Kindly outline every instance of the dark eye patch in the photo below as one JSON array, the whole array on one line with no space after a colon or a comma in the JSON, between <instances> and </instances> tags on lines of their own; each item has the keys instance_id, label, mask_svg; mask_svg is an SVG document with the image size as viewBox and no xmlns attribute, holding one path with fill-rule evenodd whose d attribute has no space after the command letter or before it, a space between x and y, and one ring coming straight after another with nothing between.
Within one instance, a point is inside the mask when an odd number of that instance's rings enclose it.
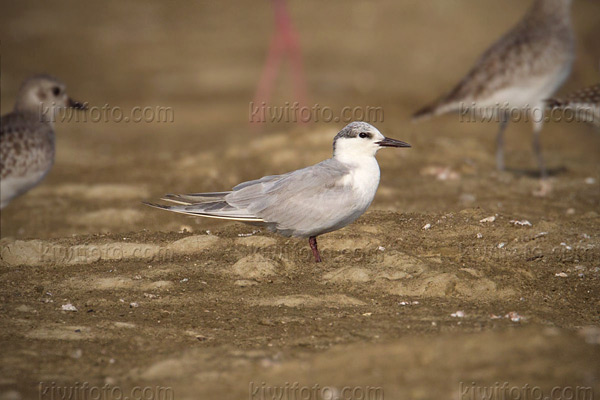
<instances>
[{"instance_id":1,"label":"dark eye patch","mask_svg":"<svg viewBox=\"0 0 600 400\"><path fill-rule=\"evenodd\" d=\"M373 136L369 133L363 132L362 131L359 135L360 138L370 138Z\"/></svg>"},{"instance_id":2,"label":"dark eye patch","mask_svg":"<svg viewBox=\"0 0 600 400\"><path fill-rule=\"evenodd\" d=\"M54 88L53 86L52 92L54 96L58 96L61 92L61 89L59 87L55 86Z\"/></svg>"}]
</instances>

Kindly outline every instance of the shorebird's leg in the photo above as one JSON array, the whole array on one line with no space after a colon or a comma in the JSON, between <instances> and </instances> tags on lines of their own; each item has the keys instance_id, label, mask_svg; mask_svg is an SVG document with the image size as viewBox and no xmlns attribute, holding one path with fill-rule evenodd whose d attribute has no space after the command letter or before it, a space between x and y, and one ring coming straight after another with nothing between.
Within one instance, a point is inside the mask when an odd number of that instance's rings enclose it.
<instances>
[{"instance_id":1,"label":"shorebird's leg","mask_svg":"<svg viewBox=\"0 0 600 400\"><path fill-rule=\"evenodd\" d=\"M505 167L504 160L504 133L506 129L508 122L508 117L505 111L499 110L500 124L499 130L497 134L496 142L497 146L496 153L496 158L497 170L504 171Z\"/></svg>"},{"instance_id":2,"label":"shorebird's leg","mask_svg":"<svg viewBox=\"0 0 600 400\"><path fill-rule=\"evenodd\" d=\"M309 243L312 250L313 254L315 258L315 262L318 262L316 263L322 262L322 260L319 251L317 247L317 243L316 236L311 236L309 239Z\"/></svg>"},{"instance_id":3,"label":"shorebird's leg","mask_svg":"<svg viewBox=\"0 0 600 400\"><path fill-rule=\"evenodd\" d=\"M543 197L549 195L552 191L552 184L548 177L547 171L543 157L541 148L540 137L541 130L543 125L543 121L534 121L533 144L533 150L536 156L538 164L540 171L540 176L539 189L533 192L534 196Z\"/></svg>"},{"instance_id":4,"label":"shorebird's leg","mask_svg":"<svg viewBox=\"0 0 600 400\"><path fill-rule=\"evenodd\" d=\"M534 121L533 142L533 150L535 155L537 159L541 179L544 180L547 178L547 172L545 164L542 153L541 145L540 140L540 135L543 124L543 121Z\"/></svg>"}]
</instances>

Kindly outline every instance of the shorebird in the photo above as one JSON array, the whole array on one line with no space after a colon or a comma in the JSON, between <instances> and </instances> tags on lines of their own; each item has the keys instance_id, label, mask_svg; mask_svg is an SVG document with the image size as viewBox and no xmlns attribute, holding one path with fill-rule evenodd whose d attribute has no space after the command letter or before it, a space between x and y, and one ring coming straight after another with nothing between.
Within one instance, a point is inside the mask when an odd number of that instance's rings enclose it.
<instances>
[{"instance_id":1,"label":"shorebird","mask_svg":"<svg viewBox=\"0 0 600 400\"><path fill-rule=\"evenodd\" d=\"M485 51L467 75L447 94L434 103L420 110L413 115L413 121L452 112L475 112L475 116L488 115L492 111L501 125L497 135L496 165L498 170L504 170L504 132L513 110L519 110L521 115L529 116L533 122L533 150L536 156L542 178L547 178L547 173L541 151L540 136L543 120L544 101L552 95L562 84L570 73L574 57L574 36L570 16L571 0L535 0L531 8L519 23Z\"/></svg>"},{"instance_id":2,"label":"shorebird","mask_svg":"<svg viewBox=\"0 0 600 400\"><path fill-rule=\"evenodd\" d=\"M599 127L600 127L600 83L592 86L578 90L569 94L563 98L558 98L548 99L547 105L553 109L571 110L577 116L586 122L590 122Z\"/></svg>"},{"instance_id":3,"label":"shorebird","mask_svg":"<svg viewBox=\"0 0 600 400\"><path fill-rule=\"evenodd\" d=\"M0 209L5 207L14 198L26 192L41 182L53 166L55 151L55 140L54 123L57 114L61 108L71 107L77 109L86 109L83 104L73 100L67 95L64 84L54 77L47 75L35 75L24 81L18 93L13 112L2 116L0 122Z\"/></svg>"},{"instance_id":4,"label":"shorebird","mask_svg":"<svg viewBox=\"0 0 600 400\"><path fill-rule=\"evenodd\" d=\"M380 171L375 155L382 147L411 147L407 143L383 136L375 127L363 122L352 122L342 129L333 139L333 157L314 165L281 175L266 176L262 178L237 185L231 191L207 193L166 195L163 200L179 204L169 206L150 203L145 204L170 211L189 215L238 221L263 226L273 232L288 236L308 238L316 262L321 262L316 236L337 230L353 222L365 212L374 198L380 179Z\"/></svg>"}]
</instances>

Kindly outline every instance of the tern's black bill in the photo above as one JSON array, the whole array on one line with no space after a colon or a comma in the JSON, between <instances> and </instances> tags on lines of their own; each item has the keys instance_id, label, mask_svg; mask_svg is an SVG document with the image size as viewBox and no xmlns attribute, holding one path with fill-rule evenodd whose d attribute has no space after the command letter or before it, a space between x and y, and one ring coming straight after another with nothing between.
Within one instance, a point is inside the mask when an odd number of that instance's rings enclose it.
<instances>
[{"instance_id":1,"label":"tern's black bill","mask_svg":"<svg viewBox=\"0 0 600 400\"><path fill-rule=\"evenodd\" d=\"M68 100L68 105L69 107L81 110L87 110L87 105L78 101L77 101L70 98Z\"/></svg>"},{"instance_id":2,"label":"tern's black bill","mask_svg":"<svg viewBox=\"0 0 600 400\"><path fill-rule=\"evenodd\" d=\"M384 147L395 147L399 148L403 147L406 148L410 148L411 146L410 144L394 139L386 137L385 136L384 140L376 142L379 146Z\"/></svg>"}]
</instances>

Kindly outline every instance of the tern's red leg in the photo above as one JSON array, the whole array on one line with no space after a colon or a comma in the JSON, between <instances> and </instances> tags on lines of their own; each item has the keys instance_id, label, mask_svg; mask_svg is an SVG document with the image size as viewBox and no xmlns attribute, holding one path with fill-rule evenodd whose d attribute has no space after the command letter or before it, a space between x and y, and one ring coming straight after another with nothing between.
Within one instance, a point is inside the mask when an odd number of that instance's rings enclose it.
<instances>
[{"instance_id":1,"label":"tern's red leg","mask_svg":"<svg viewBox=\"0 0 600 400\"><path fill-rule=\"evenodd\" d=\"M317 241L315 236L313 236L309 238L309 243L312 250L313 254L315 258L315 262L320 263L318 262L322 262L322 260L319 251L317 247Z\"/></svg>"}]
</instances>

